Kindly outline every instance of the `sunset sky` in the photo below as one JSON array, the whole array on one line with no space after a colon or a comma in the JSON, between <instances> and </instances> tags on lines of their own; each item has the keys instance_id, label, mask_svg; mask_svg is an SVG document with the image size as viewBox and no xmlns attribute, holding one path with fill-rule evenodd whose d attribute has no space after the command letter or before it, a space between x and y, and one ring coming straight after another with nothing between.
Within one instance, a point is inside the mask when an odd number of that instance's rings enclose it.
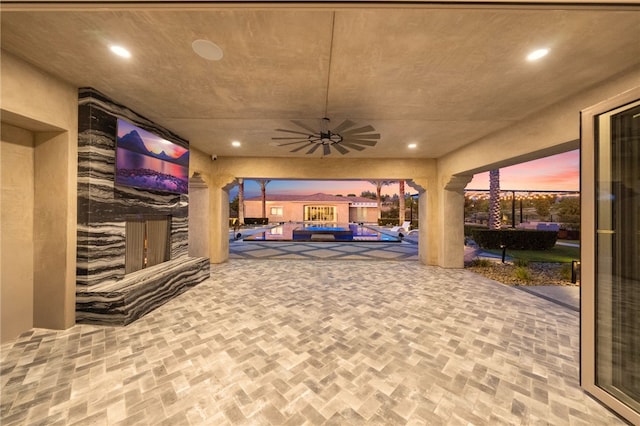
<instances>
[{"instance_id":1,"label":"sunset sky","mask_svg":"<svg viewBox=\"0 0 640 426\"><path fill-rule=\"evenodd\" d=\"M561 154L505 168L500 169L500 185L502 190L544 190L579 191L579 149ZM370 191L375 192L375 186L367 181L312 181L272 180L267 186L267 193L276 194L286 194L307 195L320 192L330 194L340 194L345 196L349 194L359 195L364 191ZM473 180L467 185L467 189L489 189L489 172L474 175ZM260 195L260 187L256 180L246 180L245 185L245 197L248 198ZM398 183L388 186L384 186L382 190L383 194L393 195L398 193ZM237 196L237 186L230 191L230 200ZM417 193L407 185L405 189L405 193Z\"/></svg>"},{"instance_id":2,"label":"sunset sky","mask_svg":"<svg viewBox=\"0 0 640 426\"><path fill-rule=\"evenodd\" d=\"M505 168L500 169L500 187L504 190L554 190L579 191L580 153L579 149L561 154L536 160ZM473 180L467 185L466 189L489 189L489 172L474 175Z\"/></svg>"}]
</instances>

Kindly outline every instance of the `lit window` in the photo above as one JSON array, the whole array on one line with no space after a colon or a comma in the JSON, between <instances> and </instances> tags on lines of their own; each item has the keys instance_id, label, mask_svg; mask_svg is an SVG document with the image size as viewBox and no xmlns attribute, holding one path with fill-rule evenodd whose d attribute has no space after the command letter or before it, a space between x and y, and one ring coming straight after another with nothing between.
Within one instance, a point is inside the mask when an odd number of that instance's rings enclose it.
<instances>
[{"instance_id":1,"label":"lit window","mask_svg":"<svg viewBox=\"0 0 640 426\"><path fill-rule=\"evenodd\" d=\"M273 216L283 216L283 207L271 207L270 210L270 215Z\"/></svg>"}]
</instances>

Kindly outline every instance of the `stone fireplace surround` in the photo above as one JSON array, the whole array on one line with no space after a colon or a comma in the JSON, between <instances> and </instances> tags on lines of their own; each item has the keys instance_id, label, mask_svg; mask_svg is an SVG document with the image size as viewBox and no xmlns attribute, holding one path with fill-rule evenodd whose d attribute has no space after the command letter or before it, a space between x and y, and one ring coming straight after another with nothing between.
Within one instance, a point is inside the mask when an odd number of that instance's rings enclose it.
<instances>
[{"instance_id":1,"label":"stone fireplace surround","mask_svg":"<svg viewBox=\"0 0 640 426\"><path fill-rule=\"evenodd\" d=\"M76 321L82 323L126 325L209 277L209 258L192 258L188 256L188 195L164 193L114 185L116 130L117 118L123 118L174 143L188 148L188 142L91 88L81 88L79 92L78 139L78 230L76 274ZM170 260L154 266L125 275L125 229L127 218L165 215L170 217Z\"/></svg>"}]
</instances>

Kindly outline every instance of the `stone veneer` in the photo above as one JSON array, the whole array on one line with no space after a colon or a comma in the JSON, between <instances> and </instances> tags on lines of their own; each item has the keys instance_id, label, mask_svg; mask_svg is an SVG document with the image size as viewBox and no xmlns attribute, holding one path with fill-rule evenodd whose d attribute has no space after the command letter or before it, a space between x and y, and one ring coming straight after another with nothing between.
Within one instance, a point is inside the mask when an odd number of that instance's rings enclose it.
<instances>
[{"instance_id":1,"label":"stone veneer","mask_svg":"<svg viewBox=\"0 0 640 426\"><path fill-rule=\"evenodd\" d=\"M174 297L180 294L199 283L209 278L209 258L181 258L156 265L147 269L128 274L123 280L109 282L96 286L98 288L79 291L76 296L76 321L82 323L106 324L115 325L127 325Z\"/></svg>"},{"instance_id":2,"label":"stone veneer","mask_svg":"<svg viewBox=\"0 0 640 426\"><path fill-rule=\"evenodd\" d=\"M126 324L210 276L208 258L188 258L188 195L166 193L114 185L117 119L121 118L183 147L190 146L187 141L90 88L81 88L79 92L78 133L78 213L76 287L76 317L78 322L111 323ZM125 276L125 220L164 215L171 217L170 262Z\"/></svg>"}]
</instances>

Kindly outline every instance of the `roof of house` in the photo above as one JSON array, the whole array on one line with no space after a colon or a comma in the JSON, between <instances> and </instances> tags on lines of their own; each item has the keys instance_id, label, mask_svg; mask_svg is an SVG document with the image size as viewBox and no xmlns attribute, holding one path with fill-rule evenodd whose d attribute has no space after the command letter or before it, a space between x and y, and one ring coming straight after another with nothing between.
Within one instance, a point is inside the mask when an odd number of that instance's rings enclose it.
<instances>
[{"instance_id":1,"label":"roof of house","mask_svg":"<svg viewBox=\"0 0 640 426\"><path fill-rule=\"evenodd\" d=\"M311 202L329 202L334 203L338 202L345 203L375 203L377 201L369 198L354 196L339 196L321 193L306 195L280 194L270 194L266 193L266 201L274 202L281 201L283 202L288 201ZM246 198L245 201L261 201L261 196Z\"/></svg>"}]
</instances>

